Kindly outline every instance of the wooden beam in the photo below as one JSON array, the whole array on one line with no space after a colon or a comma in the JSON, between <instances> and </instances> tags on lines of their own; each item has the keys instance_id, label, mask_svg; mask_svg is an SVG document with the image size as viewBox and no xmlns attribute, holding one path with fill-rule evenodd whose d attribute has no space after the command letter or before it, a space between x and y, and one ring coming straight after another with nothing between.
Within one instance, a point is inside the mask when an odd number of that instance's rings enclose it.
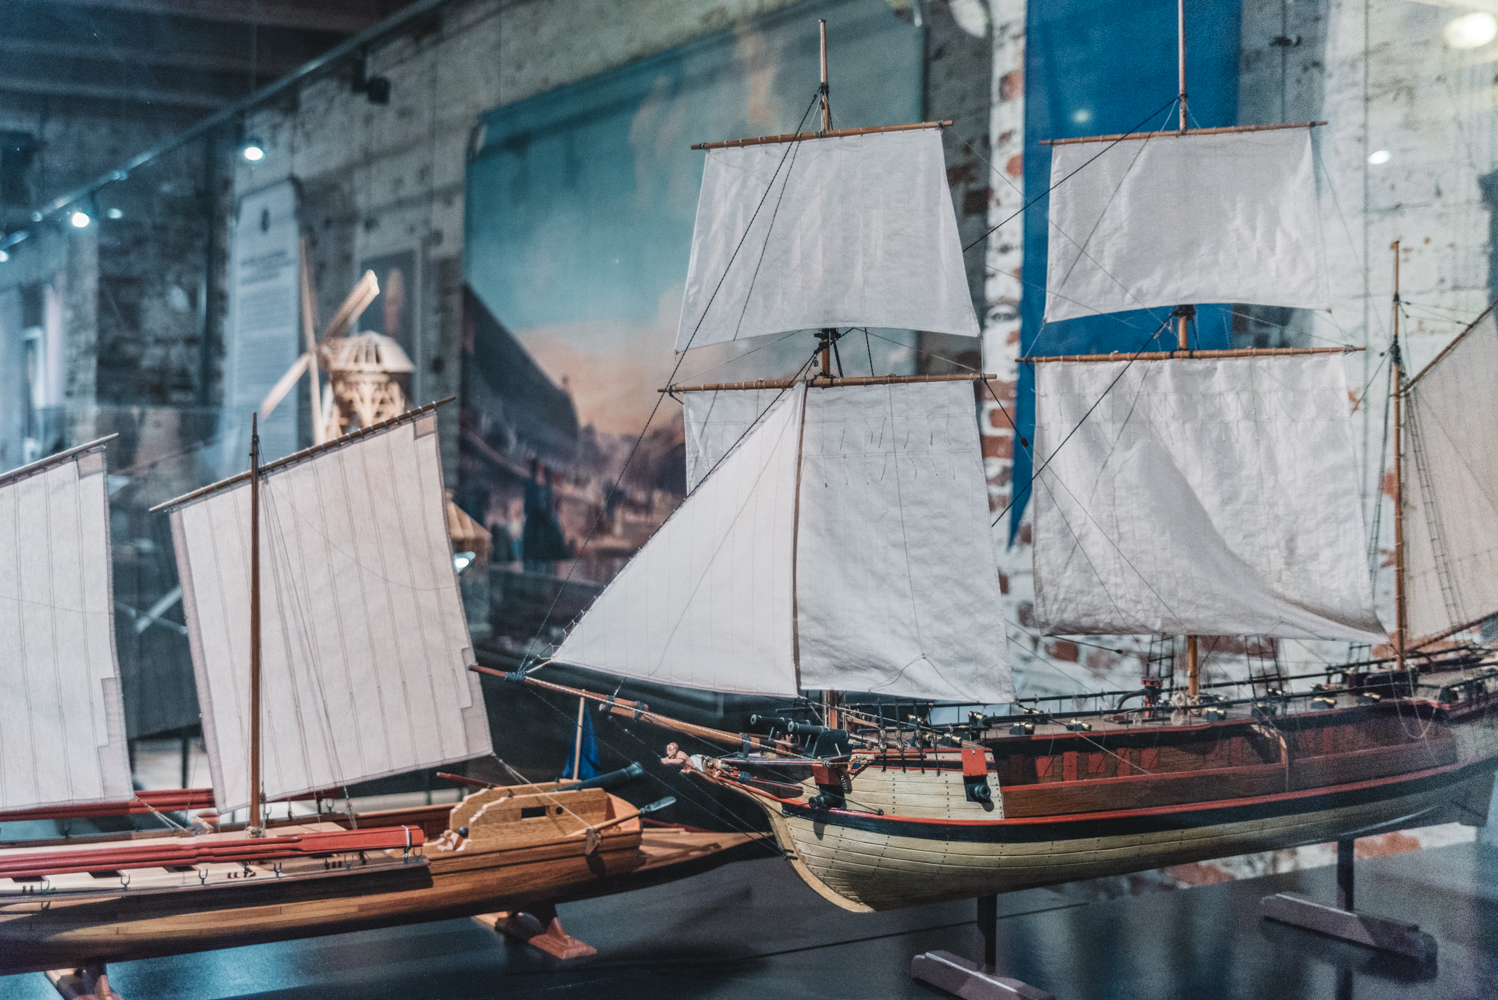
<instances>
[{"instance_id":1,"label":"wooden beam","mask_svg":"<svg viewBox=\"0 0 1498 1000\"><path fill-rule=\"evenodd\" d=\"M1315 121L1303 123L1236 126L1199 129L1156 131L1044 140L1039 141L1041 145L1053 146L1125 140L1149 139L1163 137L1175 138L1206 135L1242 133L1299 128L1308 128L1326 125L1327 121Z\"/></svg>"},{"instance_id":2,"label":"wooden beam","mask_svg":"<svg viewBox=\"0 0 1498 1000\"><path fill-rule=\"evenodd\" d=\"M80 83L46 81L6 76L0 76L0 91L21 94L82 98L104 101L162 105L207 110L222 108L234 95L220 97L184 91L172 91L136 86L114 86Z\"/></svg>"},{"instance_id":3,"label":"wooden beam","mask_svg":"<svg viewBox=\"0 0 1498 1000\"><path fill-rule=\"evenodd\" d=\"M167 15L226 23L290 28L350 34L366 29L408 4L399 0L371 0L364 2L345 0L320 0L315 4L302 0L167 0L52 0L52 4L84 8L121 10L139 14Z\"/></svg>"},{"instance_id":4,"label":"wooden beam","mask_svg":"<svg viewBox=\"0 0 1498 1000\"><path fill-rule=\"evenodd\" d=\"M1070 362L1095 362L1145 360L1180 360L1222 358L1239 358L1325 354L1339 354L1363 351L1362 347L1345 346L1328 348L1257 348L1210 350L1181 350L1165 352L1147 352L1135 354L1120 352L1102 354L1022 357L1020 361L1026 363Z\"/></svg>"},{"instance_id":5,"label":"wooden beam","mask_svg":"<svg viewBox=\"0 0 1498 1000\"><path fill-rule=\"evenodd\" d=\"M819 132L808 132L694 144L690 148L694 150L706 150L792 142L891 132L950 127L953 120L944 120L900 125L880 126Z\"/></svg>"},{"instance_id":6,"label":"wooden beam","mask_svg":"<svg viewBox=\"0 0 1498 1000\"><path fill-rule=\"evenodd\" d=\"M999 375L976 373L900 376L893 375L866 377L844 377L800 379L760 380L751 382L708 384L684 386L677 385L659 389L657 393L678 393L703 391L777 389L787 388L801 382L809 382L812 388L827 388L839 386L896 384L957 381L991 381L999 379Z\"/></svg>"},{"instance_id":7,"label":"wooden beam","mask_svg":"<svg viewBox=\"0 0 1498 1000\"><path fill-rule=\"evenodd\" d=\"M113 46L100 43L86 44L48 41L30 38L0 37L0 53L24 57L60 58L137 65L165 66L200 71L217 75L243 76L247 84L252 65L249 58L237 55L224 55L201 51L183 51L132 44ZM277 53L269 52L258 56L254 67L262 81L273 79L298 67L303 60L276 57Z\"/></svg>"}]
</instances>

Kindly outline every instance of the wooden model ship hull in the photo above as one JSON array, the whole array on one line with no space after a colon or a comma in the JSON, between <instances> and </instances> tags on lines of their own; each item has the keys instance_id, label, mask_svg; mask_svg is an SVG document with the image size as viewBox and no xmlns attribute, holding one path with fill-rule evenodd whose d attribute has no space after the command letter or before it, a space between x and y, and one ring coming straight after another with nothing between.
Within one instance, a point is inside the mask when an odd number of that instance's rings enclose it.
<instances>
[{"instance_id":1,"label":"wooden model ship hull","mask_svg":"<svg viewBox=\"0 0 1498 1000\"><path fill-rule=\"evenodd\" d=\"M600 790L514 796L498 789L471 796L455 809L433 807L377 817L414 823L419 845L422 827L441 829L452 821L473 825L465 841L451 834L416 850L349 850L281 860L233 861L0 878L0 975L160 956L466 916L613 893L695 873L730 859L748 836L645 827L632 805ZM0 853L0 863L12 870L25 858L44 871L46 854L100 852L117 852L122 845L178 844L190 838L169 837L84 844L75 841ZM331 823L272 828L267 838L348 834ZM243 836L224 834L190 839L196 844L244 845ZM503 812L473 819L483 805L502 802ZM595 826L620 819L589 838L584 823Z\"/></svg>"},{"instance_id":2,"label":"wooden model ship hull","mask_svg":"<svg viewBox=\"0 0 1498 1000\"><path fill-rule=\"evenodd\" d=\"M823 896L847 909L868 911L1024 889L1253 852L1288 848L1399 828L1449 822L1482 823L1498 763L1498 694L1482 694L1458 706L1409 701L1334 709L1281 719L1278 729L1241 720L1190 726L1137 727L983 739L984 752L969 748L966 771L974 771L972 754L982 753L982 779L995 786L991 804L968 800L962 750L854 753L843 808L818 808L808 799L828 787L810 778L797 787L750 777L758 769L727 758L710 769L710 777L749 795L765 810L779 841L804 879Z\"/></svg>"}]
</instances>

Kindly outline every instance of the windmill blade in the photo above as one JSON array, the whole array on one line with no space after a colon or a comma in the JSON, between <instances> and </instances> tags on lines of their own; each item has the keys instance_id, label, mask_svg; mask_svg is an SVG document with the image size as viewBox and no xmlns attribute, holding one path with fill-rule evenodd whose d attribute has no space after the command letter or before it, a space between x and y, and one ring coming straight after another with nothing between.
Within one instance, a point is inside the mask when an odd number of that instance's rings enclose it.
<instances>
[{"instance_id":1,"label":"windmill blade","mask_svg":"<svg viewBox=\"0 0 1498 1000\"><path fill-rule=\"evenodd\" d=\"M311 270L309 241L305 233L299 239L299 270L303 328L309 369L309 394L313 444L323 444L325 439L325 421L321 405L321 393L319 387L316 328L317 324L317 310Z\"/></svg>"},{"instance_id":2,"label":"windmill blade","mask_svg":"<svg viewBox=\"0 0 1498 1000\"><path fill-rule=\"evenodd\" d=\"M262 403L259 412L261 417L268 417L274 408L296 383L302 373L307 367L311 358L310 353L303 353L270 391Z\"/></svg>"},{"instance_id":3,"label":"windmill blade","mask_svg":"<svg viewBox=\"0 0 1498 1000\"><path fill-rule=\"evenodd\" d=\"M322 339L324 343L330 339L343 336L346 332L379 293L379 286L375 273L368 269L358 283L350 293L324 331Z\"/></svg>"}]
</instances>

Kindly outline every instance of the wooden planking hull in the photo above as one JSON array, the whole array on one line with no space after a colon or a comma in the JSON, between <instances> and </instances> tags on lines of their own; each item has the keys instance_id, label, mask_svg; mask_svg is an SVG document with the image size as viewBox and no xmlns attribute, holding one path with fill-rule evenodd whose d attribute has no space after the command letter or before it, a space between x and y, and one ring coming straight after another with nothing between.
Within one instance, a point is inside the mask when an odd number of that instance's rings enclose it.
<instances>
[{"instance_id":1,"label":"wooden planking hull","mask_svg":"<svg viewBox=\"0 0 1498 1000\"><path fill-rule=\"evenodd\" d=\"M968 818L977 805L958 801L961 777L933 772L883 775L885 782L913 786L908 794L889 794L892 801L950 802L949 819L817 810L755 794L799 873L818 893L844 908L861 911L880 910L1096 878L1233 855L1319 843L1393 824L1423 825L1460 819L1462 803L1477 801L1492 786L1492 760L1461 767L1437 768L1401 778L1303 793L1296 792L1179 808L1124 810L1106 814L1035 819ZM849 798L886 798L876 790L862 792L860 775ZM938 793L942 784L955 785L945 796Z\"/></svg>"},{"instance_id":2,"label":"wooden planking hull","mask_svg":"<svg viewBox=\"0 0 1498 1000\"><path fill-rule=\"evenodd\" d=\"M0 904L0 974L154 957L472 915L503 909L516 909L565 895L584 896L639 868L643 859L638 821L607 832L597 852L585 855L583 839L454 857L434 857L428 865L342 877L301 881L269 879L227 888L149 893L116 892L103 898L42 897Z\"/></svg>"}]
</instances>

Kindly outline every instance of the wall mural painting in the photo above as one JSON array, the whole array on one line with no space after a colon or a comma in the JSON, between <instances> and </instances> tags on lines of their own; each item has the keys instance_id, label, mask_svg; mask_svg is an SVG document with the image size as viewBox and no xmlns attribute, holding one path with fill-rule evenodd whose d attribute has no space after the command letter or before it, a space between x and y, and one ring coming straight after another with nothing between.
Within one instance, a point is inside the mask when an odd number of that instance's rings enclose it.
<instances>
[{"instance_id":1,"label":"wall mural painting","mask_svg":"<svg viewBox=\"0 0 1498 1000\"><path fill-rule=\"evenodd\" d=\"M704 157L691 143L795 131L819 82L817 18L828 19L834 128L921 120L923 35L881 3L813 2L484 115L466 181L466 279L459 504L494 533L494 561L513 571L491 575L501 586L547 590L546 576L568 576L578 602L617 571L680 502L685 492L681 407L655 391L672 379L674 350ZM690 351L682 360L676 382L740 380L791 374L810 356L815 341L808 332ZM852 373L914 372L913 333L876 331L886 336L843 356ZM567 623L571 599L556 605L552 625ZM617 491L612 488L643 429L643 436ZM507 594L495 594L495 607L518 604ZM593 538L575 565L569 563L591 531ZM813 113L803 128L818 127Z\"/></svg>"}]
</instances>

